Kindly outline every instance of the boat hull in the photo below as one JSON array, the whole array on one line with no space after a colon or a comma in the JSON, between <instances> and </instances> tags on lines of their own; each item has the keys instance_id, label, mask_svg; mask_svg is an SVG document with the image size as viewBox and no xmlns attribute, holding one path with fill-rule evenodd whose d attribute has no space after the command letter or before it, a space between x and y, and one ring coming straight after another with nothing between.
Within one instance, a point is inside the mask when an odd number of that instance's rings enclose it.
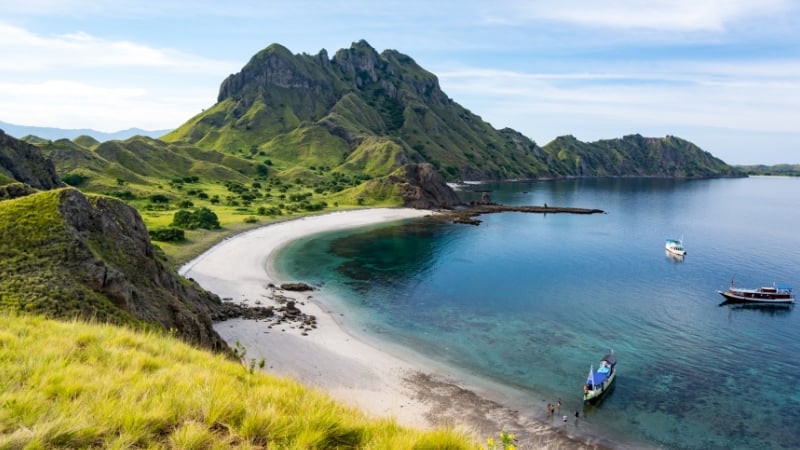
<instances>
[{"instance_id":1,"label":"boat hull","mask_svg":"<svg viewBox=\"0 0 800 450\"><path fill-rule=\"evenodd\" d=\"M608 379L601 384L600 384L598 389L584 391L583 399L585 403L594 403L598 401L613 387L613 383L616 377L616 373L615 372L610 375Z\"/></svg>"},{"instance_id":2,"label":"boat hull","mask_svg":"<svg viewBox=\"0 0 800 450\"><path fill-rule=\"evenodd\" d=\"M719 291L717 292L730 302L749 303L774 304L790 304L795 302L793 295L785 294L764 294L749 292L740 292L728 290L729 291Z\"/></svg>"},{"instance_id":3,"label":"boat hull","mask_svg":"<svg viewBox=\"0 0 800 450\"><path fill-rule=\"evenodd\" d=\"M685 249L681 240L668 239L665 245L665 249L670 253L677 256L684 256L686 253Z\"/></svg>"},{"instance_id":4,"label":"boat hull","mask_svg":"<svg viewBox=\"0 0 800 450\"><path fill-rule=\"evenodd\" d=\"M612 353L605 355L600 361L597 371L591 367L584 386L583 393L583 397L584 403L591 403L595 402L604 396L613 386L616 376L616 367L617 361L612 349Z\"/></svg>"},{"instance_id":5,"label":"boat hull","mask_svg":"<svg viewBox=\"0 0 800 450\"><path fill-rule=\"evenodd\" d=\"M666 251L674 255L679 256L684 256L686 253L686 251L682 249L670 248L672 247L666 246Z\"/></svg>"}]
</instances>

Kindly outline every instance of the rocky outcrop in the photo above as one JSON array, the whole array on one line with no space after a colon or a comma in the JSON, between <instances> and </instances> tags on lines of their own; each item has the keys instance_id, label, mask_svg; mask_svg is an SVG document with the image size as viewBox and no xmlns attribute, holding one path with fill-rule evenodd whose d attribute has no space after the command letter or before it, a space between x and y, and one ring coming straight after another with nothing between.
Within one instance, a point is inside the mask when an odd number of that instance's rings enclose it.
<instances>
[{"instance_id":1,"label":"rocky outcrop","mask_svg":"<svg viewBox=\"0 0 800 450\"><path fill-rule=\"evenodd\" d=\"M55 167L51 161L43 156L39 148L28 143L7 135L0 129L0 173L8 177L37 189L47 190L62 186L63 184L56 173Z\"/></svg>"},{"instance_id":2,"label":"rocky outcrop","mask_svg":"<svg viewBox=\"0 0 800 450\"><path fill-rule=\"evenodd\" d=\"M284 47L277 44L273 45L255 55L240 73L230 75L221 84L218 96L218 102L230 97L238 97L244 90L263 88L267 86L273 86L281 88L310 89L316 83L311 76L299 67L297 59Z\"/></svg>"},{"instance_id":3,"label":"rocky outcrop","mask_svg":"<svg viewBox=\"0 0 800 450\"><path fill-rule=\"evenodd\" d=\"M36 190L30 186L20 182L16 182L1 186L0 187L0 201L5 200L12 199L32 194L36 192Z\"/></svg>"},{"instance_id":4,"label":"rocky outcrop","mask_svg":"<svg viewBox=\"0 0 800 450\"><path fill-rule=\"evenodd\" d=\"M135 209L116 199L104 197L87 197L75 189L65 189L61 195L60 210L67 227L67 232L73 240L72 249L67 264L73 267L72 274L85 284L95 292L108 299L117 307L136 319L155 324L173 332L184 340L215 350L227 349L227 345L213 329L211 318L222 306L218 298L196 286L180 279L159 260L149 238L143 221Z\"/></svg>"},{"instance_id":5,"label":"rocky outcrop","mask_svg":"<svg viewBox=\"0 0 800 450\"><path fill-rule=\"evenodd\" d=\"M454 190L448 186L443 178L435 169L433 165L426 163L409 165L404 166L402 179L397 180L401 196L404 201L404 206L421 209L450 209L460 204L460 200Z\"/></svg>"}]
</instances>

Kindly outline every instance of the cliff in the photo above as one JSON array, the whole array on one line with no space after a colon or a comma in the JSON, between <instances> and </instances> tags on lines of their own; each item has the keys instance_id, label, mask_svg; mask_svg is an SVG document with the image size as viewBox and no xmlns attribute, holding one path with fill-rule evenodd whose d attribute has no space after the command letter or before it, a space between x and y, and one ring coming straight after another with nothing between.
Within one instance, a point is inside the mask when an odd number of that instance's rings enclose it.
<instances>
[{"instance_id":1,"label":"cliff","mask_svg":"<svg viewBox=\"0 0 800 450\"><path fill-rule=\"evenodd\" d=\"M219 299L174 274L163 265L150 242L144 223L135 209L116 199L100 196L87 196L71 188L36 193L12 200L0 201L0 266L3 275L0 284L0 308L35 313L57 318L79 318L136 326L156 326L173 332L184 340L215 350L224 350L228 347L212 328L211 317L222 309Z\"/></svg>"}]
</instances>

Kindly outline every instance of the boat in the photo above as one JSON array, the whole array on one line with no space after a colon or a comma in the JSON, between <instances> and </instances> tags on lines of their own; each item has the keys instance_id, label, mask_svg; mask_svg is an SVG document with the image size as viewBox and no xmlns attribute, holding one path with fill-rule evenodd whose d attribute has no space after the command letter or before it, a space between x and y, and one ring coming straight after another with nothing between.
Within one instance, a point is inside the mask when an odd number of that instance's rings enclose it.
<instances>
[{"instance_id":1,"label":"boat","mask_svg":"<svg viewBox=\"0 0 800 450\"><path fill-rule=\"evenodd\" d=\"M739 302L769 304L793 304L795 300L791 285L782 285L764 286L756 288L736 288L732 279L730 286L726 291L717 291L729 302Z\"/></svg>"},{"instance_id":2,"label":"boat","mask_svg":"<svg viewBox=\"0 0 800 450\"><path fill-rule=\"evenodd\" d=\"M672 254L679 256L684 256L686 253L685 247L684 247L682 238L680 239L667 239L665 245L666 251Z\"/></svg>"},{"instance_id":3,"label":"boat","mask_svg":"<svg viewBox=\"0 0 800 450\"><path fill-rule=\"evenodd\" d=\"M606 393L611 387L615 379L616 373L616 358L613 352L602 357L598 369L595 371L592 364L586 382L583 388L583 399L585 403L590 403L596 401Z\"/></svg>"}]
</instances>

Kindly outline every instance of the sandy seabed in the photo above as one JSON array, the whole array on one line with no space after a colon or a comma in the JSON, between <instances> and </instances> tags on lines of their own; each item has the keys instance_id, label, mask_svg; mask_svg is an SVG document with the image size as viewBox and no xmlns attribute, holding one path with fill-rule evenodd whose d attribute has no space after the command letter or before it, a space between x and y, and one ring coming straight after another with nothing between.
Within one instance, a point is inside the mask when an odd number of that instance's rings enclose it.
<instances>
[{"instance_id":1,"label":"sandy seabed","mask_svg":"<svg viewBox=\"0 0 800 450\"><path fill-rule=\"evenodd\" d=\"M331 213L271 224L224 240L182 267L178 272L226 301L264 306L276 305L273 295L277 294L294 299L304 314L316 316L317 328L304 335L302 328L289 324L270 326L265 321L237 319L216 323L213 327L230 346L238 342L247 349L247 357L266 360L265 372L295 379L307 386L324 390L337 400L374 416L395 418L400 424L421 428L450 427L466 429L480 442L504 429L516 434L520 448L543 448L560 449L616 447L599 437L583 435L572 417L564 423L559 417L548 417L545 409L547 401L524 410L510 408L499 390L486 389L487 383L470 383L465 377L455 378L440 366L410 352L399 352L357 337L343 326L341 318L348 311L331 311L326 306L324 289L307 292L291 292L278 289L281 283L304 280L280 280L274 269L274 259L282 247L299 238L323 232L432 215L436 212L403 208L379 208Z\"/></svg>"}]
</instances>

